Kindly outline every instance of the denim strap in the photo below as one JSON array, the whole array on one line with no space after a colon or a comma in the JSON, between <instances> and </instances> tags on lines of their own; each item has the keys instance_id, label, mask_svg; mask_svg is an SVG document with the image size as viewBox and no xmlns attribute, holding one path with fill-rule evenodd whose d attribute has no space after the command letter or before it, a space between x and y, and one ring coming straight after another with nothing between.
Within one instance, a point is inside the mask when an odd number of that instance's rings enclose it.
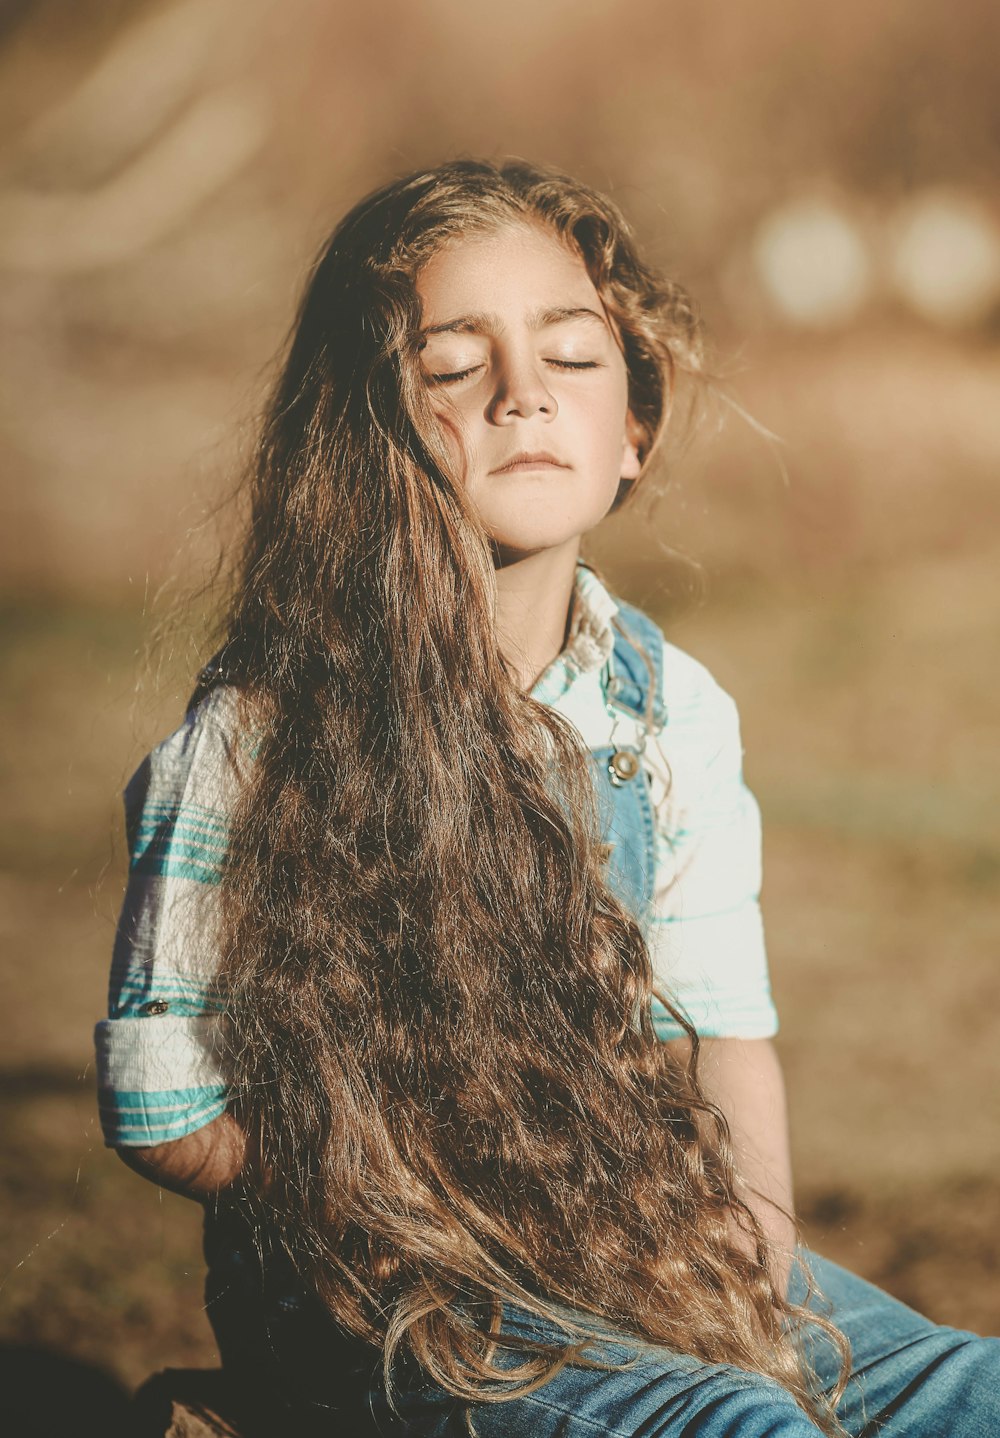
<instances>
[{"instance_id":1,"label":"denim strap","mask_svg":"<svg viewBox=\"0 0 1000 1438\"><path fill-rule=\"evenodd\" d=\"M655 821L646 773L641 763L641 745L602 746L592 750L604 841L611 846L608 862L608 878L620 899L645 928L654 896L657 861ZM606 701L610 712L618 708L647 729L659 730L667 720L663 694L663 636L658 626L637 608L621 602L613 621L615 633L614 648L608 663Z\"/></svg>"}]
</instances>

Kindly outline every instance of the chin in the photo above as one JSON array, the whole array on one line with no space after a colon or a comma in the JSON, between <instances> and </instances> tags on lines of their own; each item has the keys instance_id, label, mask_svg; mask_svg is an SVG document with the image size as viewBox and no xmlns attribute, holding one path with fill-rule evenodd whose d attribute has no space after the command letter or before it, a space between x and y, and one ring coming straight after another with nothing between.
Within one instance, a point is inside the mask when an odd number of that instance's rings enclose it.
<instances>
[{"instance_id":1,"label":"chin","mask_svg":"<svg viewBox=\"0 0 1000 1438\"><path fill-rule=\"evenodd\" d=\"M513 557L559 548L580 537L586 530L578 526L505 525L495 526L487 522L487 527L491 540L503 554Z\"/></svg>"},{"instance_id":2,"label":"chin","mask_svg":"<svg viewBox=\"0 0 1000 1438\"><path fill-rule=\"evenodd\" d=\"M518 554L526 554L557 548L578 539L599 523L612 503L613 495L605 507L595 507L594 512L560 513L551 514L523 509L519 512L490 513L481 511L481 517L493 542L502 550Z\"/></svg>"}]
</instances>

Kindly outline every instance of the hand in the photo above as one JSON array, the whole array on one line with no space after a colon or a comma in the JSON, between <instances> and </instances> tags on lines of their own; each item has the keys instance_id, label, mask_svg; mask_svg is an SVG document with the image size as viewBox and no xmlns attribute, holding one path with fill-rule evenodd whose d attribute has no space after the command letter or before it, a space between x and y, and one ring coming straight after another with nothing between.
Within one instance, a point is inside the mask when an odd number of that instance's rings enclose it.
<instances>
[{"instance_id":1,"label":"hand","mask_svg":"<svg viewBox=\"0 0 1000 1438\"><path fill-rule=\"evenodd\" d=\"M200 1129L175 1140L148 1147L121 1147L116 1150L122 1161L131 1169L161 1187L203 1203L233 1188L244 1173L245 1168L254 1161L245 1131L233 1115L226 1112Z\"/></svg>"}]
</instances>

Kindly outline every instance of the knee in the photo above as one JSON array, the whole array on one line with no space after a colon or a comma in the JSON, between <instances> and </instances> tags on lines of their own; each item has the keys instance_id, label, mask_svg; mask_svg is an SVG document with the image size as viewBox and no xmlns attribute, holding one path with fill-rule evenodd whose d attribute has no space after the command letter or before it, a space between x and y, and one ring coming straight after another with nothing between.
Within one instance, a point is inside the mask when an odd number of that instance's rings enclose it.
<instances>
[{"instance_id":1,"label":"knee","mask_svg":"<svg viewBox=\"0 0 1000 1438\"><path fill-rule=\"evenodd\" d=\"M946 1357L955 1372L967 1381L981 1381L989 1379L992 1383L994 1395L1000 1400L1000 1338L979 1336L973 1333L947 1329L951 1339Z\"/></svg>"},{"instance_id":2,"label":"knee","mask_svg":"<svg viewBox=\"0 0 1000 1438\"><path fill-rule=\"evenodd\" d=\"M1000 1340L952 1329L936 1328L892 1354L883 1365L872 1366L852 1380L844 1400L842 1416L851 1413L860 1395L860 1412L878 1420L886 1435L947 1432L953 1438L966 1438L992 1431L1000 1400Z\"/></svg>"},{"instance_id":3,"label":"knee","mask_svg":"<svg viewBox=\"0 0 1000 1438\"><path fill-rule=\"evenodd\" d=\"M654 1419L648 1409L636 1431L653 1438L678 1438L679 1434L692 1438L817 1438L820 1430L789 1392L773 1381L734 1369L707 1367L695 1382L679 1393L672 1382L662 1394Z\"/></svg>"}]
</instances>

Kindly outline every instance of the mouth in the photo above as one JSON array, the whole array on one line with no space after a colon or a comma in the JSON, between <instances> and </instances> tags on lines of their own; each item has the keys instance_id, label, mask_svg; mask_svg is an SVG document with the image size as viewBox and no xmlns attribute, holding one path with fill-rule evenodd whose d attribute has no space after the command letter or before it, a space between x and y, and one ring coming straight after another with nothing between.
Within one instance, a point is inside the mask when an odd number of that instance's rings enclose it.
<instances>
[{"instance_id":1,"label":"mouth","mask_svg":"<svg viewBox=\"0 0 1000 1438\"><path fill-rule=\"evenodd\" d=\"M521 451L514 455L504 464L489 472L496 474L531 470L564 469L569 467L549 452L535 452Z\"/></svg>"}]
</instances>

